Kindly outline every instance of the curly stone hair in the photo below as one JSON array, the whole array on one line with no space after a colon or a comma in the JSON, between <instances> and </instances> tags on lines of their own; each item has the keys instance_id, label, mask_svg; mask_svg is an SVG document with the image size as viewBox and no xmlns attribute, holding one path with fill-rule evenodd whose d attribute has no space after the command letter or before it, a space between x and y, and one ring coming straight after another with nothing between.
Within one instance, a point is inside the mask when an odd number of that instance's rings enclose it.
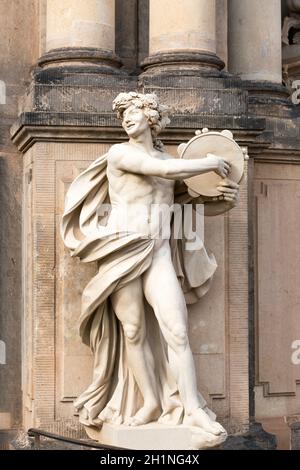
<instances>
[{"instance_id":1,"label":"curly stone hair","mask_svg":"<svg viewBox=\"0 0 300 470\"><path fill-rule=\"evenodd\" d=\"M163 151L163 145L161 141L156 138L159 132L166 127L166 125L170 123L170 120L168 116L169 112L169 107L160 104L157 95L153 93L149 94L142 94L134 92L129 92L127 93L121 93L113 100L113 110L116 110L118 118L122 119L124 111L131 105L144 110L145 115L148 119L153 141L153 146L158 150Z\"/></svg>"}]
</instances>

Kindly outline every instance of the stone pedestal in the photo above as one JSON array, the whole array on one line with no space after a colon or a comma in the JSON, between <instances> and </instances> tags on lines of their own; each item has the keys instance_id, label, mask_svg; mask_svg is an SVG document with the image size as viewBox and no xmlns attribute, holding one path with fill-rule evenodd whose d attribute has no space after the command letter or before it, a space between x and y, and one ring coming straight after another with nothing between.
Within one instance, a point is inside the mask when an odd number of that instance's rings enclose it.
<instances>
[{"instance_id":1,"label":"stone pedestal","mask_svg":"<svg viewBox=\"0 0 300 470\"><path fill-rule=\"evenodd\" d=\"M184 425L174 426L170 426L154 423L149 424L136 427L126 426L118 426L104 423L101 430L93 427L85 427L86 432L90 438L103 444L126 449L155 450L190 450L202 448L209 448L219 446L225 441L226 437L222 436L213 436L195 428L190 428Z\"/></svg>"}]
</instances>

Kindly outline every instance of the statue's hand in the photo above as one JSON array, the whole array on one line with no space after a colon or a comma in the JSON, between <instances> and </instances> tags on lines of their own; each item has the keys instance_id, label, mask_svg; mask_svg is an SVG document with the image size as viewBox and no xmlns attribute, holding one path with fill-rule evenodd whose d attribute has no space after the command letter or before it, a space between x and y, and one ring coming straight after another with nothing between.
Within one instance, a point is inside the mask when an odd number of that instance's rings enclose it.
<instances>
[{"instance_id":1,"label":"statue's hand","mask_svg":"<svg viewBox=\"0 0 300 470\"><path fill-rule=\"evenodd\" d=\"M227 177L229 173L230 169L230 164L224 160L224 159L213 154L208 153L206 158L211 166L212 170L213 171L214 171L223 178Z\"/></svg>"},{"instance_id":2,"label":"statue's hand","mask_svg":"<svg viewBox=\"0 0 300 470\"><path fill-rule=\"evenodd\" d=\"M232 181L228 180L221 182L219 186L217 187L218 191L222 193L222 195L218 196L217 199L222 200L224 200L230 202L234 206L238 203L239 195L239 185L236 183Z\"/></svg>"}]
</instances>

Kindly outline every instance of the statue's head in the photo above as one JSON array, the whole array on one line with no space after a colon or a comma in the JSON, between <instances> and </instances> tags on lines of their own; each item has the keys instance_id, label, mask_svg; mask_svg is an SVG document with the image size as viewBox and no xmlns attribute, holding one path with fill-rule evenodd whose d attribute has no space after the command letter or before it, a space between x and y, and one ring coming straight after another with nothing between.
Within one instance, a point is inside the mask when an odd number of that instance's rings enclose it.
<instances>
[{"instance_id":1,"label":"statue's head","mask_svg":"<svg viewBox=\"0 0 300 470\"><path fill-rule=\"evenodd\" d=\"M166 127L166 126L170 121L168 117L168 113L169 109L167 107L160 104L158 98L155 94L142 94L134 92L130 92L126 93L120 93L113 102L113 109L117 111L117 116L123 120L125 111L134 108L142 110L146 118L151 131L154 147L160 150L162 149L162 143L156 138L159 132Z\"/></svg>"}]
</instances>

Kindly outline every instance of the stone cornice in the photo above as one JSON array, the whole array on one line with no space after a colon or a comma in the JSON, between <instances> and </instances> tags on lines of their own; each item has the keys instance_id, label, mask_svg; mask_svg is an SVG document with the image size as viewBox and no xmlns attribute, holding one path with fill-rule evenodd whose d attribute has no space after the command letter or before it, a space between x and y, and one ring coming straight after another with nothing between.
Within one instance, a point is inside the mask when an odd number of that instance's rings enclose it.
<instances>
[{"instance_id":1,"label":"stone cornice","mask_svg":"<svg viewBox=\"0 0 300 470\"><path fill-rule=\"evenodd\" d=\"M113 142L126 140L126 136L115 114L65 113L26 112L21 114L11 129L11 138L21 153L27 151L35 142L42 141L85 142ZM204 127L220 130L227 128L232 130L236 138L246 145L254 143L257 137L265 129L265 120L261 118L253 118L230 116L182 115L177 114L172 117L171 125L160 134L161 139L166 143L178 144L191 138L196 130Z\"/></svg>"}]
</instances>

